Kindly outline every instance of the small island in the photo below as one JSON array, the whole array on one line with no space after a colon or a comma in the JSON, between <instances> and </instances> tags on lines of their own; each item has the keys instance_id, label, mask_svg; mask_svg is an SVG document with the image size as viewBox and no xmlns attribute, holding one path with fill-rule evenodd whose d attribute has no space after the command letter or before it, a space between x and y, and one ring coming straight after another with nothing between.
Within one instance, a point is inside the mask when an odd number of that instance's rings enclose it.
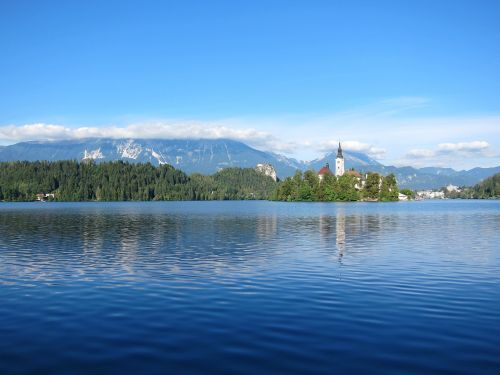
<instances>
[{"instance_id":1,"label":"small island","mask_svg":"<svg viewBox=\"0 0 500 375\"><path fill-rule=\"evenodd\" d=\"M369 201L373 202L378 201L389 201L408 200L407 196L400 193L397 185L395 176L392 174L385 176L372 172L362 175L358 171L351 170L339 177L327 173L318 175L313 171L309 170L303 173L299 171L292 177L286 178L278 187L276 193L275 200L281 201L298 202L310 202L315 201L328 202Z\"/></svg>"},{"instance_id":2,"label":"small island","mask_svg":"<svg viewBox=\"0 0 500 375\"><path fill-rule=\"evenodd\" d=\"M304 173L297 171L293 177L289 177L284 180L277 189L275 199L281 201L289 201L293 202L304 201L320 201L324 202L343 201L390 201L407 200L408 196L400 193L397 184L394 174L384 176L373 172L362 174L352 169L345 171L344 164L344 158L340 142L339 144L336 158L335 169L335 174L331 171L328 163L316 173L310 169Z\"/></svg>"}]
</instances>

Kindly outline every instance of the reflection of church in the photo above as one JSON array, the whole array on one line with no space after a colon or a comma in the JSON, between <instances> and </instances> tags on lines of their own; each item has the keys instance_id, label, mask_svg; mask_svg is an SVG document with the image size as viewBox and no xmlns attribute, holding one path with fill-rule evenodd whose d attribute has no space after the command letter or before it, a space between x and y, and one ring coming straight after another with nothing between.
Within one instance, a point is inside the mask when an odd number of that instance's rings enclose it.
<instances>
[{"instance_id":1,"label":"reflection of church","mask_svg":"<svg viewBox=\"0 0 500 375\"><path fill-rule=\"evenodd\" d=\"M336 219L336 244L339 251L339 256L342 256L345 249L346 235L346 223L345 221L346 219L343 211L339 212L338 213Z\"/></svg>"},{"instance_id":2,"label":"reflection of church","mask_svg":"<svg viewBox=\"0 0 500 375\"><path fill-rule=\"evenodd\" d=\"M335 242L338 253L338 258L340 262L344 254L346 246L346 218L344 210L345 209L339 208L337 210L336 216L326 215L321 215L319 218L319 229L322 240L326 242L331 243L332 237L335 232Z\"/></svg>"}]
</instances>

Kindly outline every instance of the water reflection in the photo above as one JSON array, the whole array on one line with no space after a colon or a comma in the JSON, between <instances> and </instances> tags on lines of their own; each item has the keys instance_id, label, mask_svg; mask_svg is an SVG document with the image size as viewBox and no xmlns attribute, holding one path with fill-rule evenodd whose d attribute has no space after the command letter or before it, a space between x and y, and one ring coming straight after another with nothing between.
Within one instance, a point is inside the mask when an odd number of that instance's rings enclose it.
<instances>
[{"instance_id":1,"label":"water reflection","mask_svg":"<svg viewBox=\"0 0 500 375\"><path fill-rule=\"evenodd\" d=\"M342 373L399 372L416 373L476 373L500 366L498 315L500 219L498 202L477 202L470 206L460 202L401 204L280 204L271 202L175 203L138 204L0 205L0 302L0 373L78 373L77 367L94 374L112 368L119 373L160 373L167 367L174 373L331 373L332 367ZM356 357L356 361L338 360Z\"/></svg>"},{"instance_id":2,"label":"water reflection","mask_svg":"<svg viewBox=\"0 0 500 375\"><path fill-rule=\"evenodd\" d=\"M257 217L197 216L174 214L149 214L145 212L122 214L109 214L103 211L88 213L48 212L37 215L25 211L0 213L0 277L7 275L50 281L59 276L61 271L92 275L113 273L116 277L171 271L178 274L182 269L188 273L204 272L223 273L226 268L241 267L241 263L249 263L246 267L265 260L268 255L280 247L269 245L276 241L278 219L276 215L261 215Z\"/></svg>"},{"instance_id":3,"label":"water reflection","mask_svg":"<svg viewBox=\"0 0 500 375\"><path fill-rule=\"evenodd\" d=\"M415 244L429 243L428 232L437 230L425 215L402 217L394 212L383 213L379 212L363 213L342 205L320 207L318 214L292 215L271 210L250 214L219 212L214 214L171 212L164 210L153 212L147 207L119 207L110 213L104 205L74 210L16 210L0 212L0 277L16 280L19 275L36 280L54 280L63 274L84 274L94 277L99 274L112 274L116 277L133 276L144 277L169 273L186 275L237 272L254 272L272 262L279 262L291 255L331 259L332 255L340 263L347 259L355 261L377 257L389 261L388 244L399 244L409 236ZM468 254L440 251L451 260L469 257L488 262L491 258L485 250L484 237L478 237L483 249L479 255L480 246L472 247ZM441 222L448 226L462 225L447 214ZM484 233L491 235L491 228L487 227Z\"/></svg>"},{"instance_id":4,"label":"water reflection","mask_svg":"<svg viewBox=\"0 0 500 375\"><path fill-rule=\"evenodd\" d=\"M335 248L339 262L350 248L355 250L360 241L369 242L368 238L376 236L379 230L390 230L392 223L373 215L346 215L344 208L338 208L334 215L323 214L305 217L279 216L275 213L244 216L220 215L188 215L163 213L155 214L146 211L109 213L105 209L79 212L53 211L39 212L34 216L30 211L8 212L0 215L1 260L0 269L2 273L48 280L58 277L58 272L72 272L90 275L113 273L116 277L171 271L178 274L185 270L188 274L200 272L221 274L236 268L242 271L253 269L283 255L301 251L305 247L314 251L324 249L329 252ZM318 226L320 235L318 243L317 238ZM362 255L354 250L353 255Z\"/></svg>"},{"instance_id":5,"label":"water reflection","mask_svg":"<svg viewBox=\"0 0 500 375\"><path fill-rule=\"evenodd\" d=\"M260 240L264 240L273 238L277 231L278 221L277 215L274 214L270 215L266 215L258 216L256 220L257 220L257 235Z\"/></svg>"},{"instance_id":6,"label":"water reflection","mask_svg":"<svg viewBox=\"0 0 500 375\"><path fill-rule=\"evenodd\" d=\"M339 259L342 258L345 250L346 242L346 232L345 213L343 209L339 209L337 213L336 220L336 243L338 251L339 257Z\"/></svg>"}]
</instances>

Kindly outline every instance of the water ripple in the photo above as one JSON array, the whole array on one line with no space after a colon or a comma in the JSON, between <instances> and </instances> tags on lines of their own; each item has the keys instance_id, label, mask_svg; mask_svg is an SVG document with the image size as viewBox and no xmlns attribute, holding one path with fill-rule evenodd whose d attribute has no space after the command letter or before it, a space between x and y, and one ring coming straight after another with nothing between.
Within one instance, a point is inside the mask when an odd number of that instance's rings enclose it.
<instances>
[{"instance_id":1,"label":"water ripple","mask_svg":"<svg viewBox=\"0 0 500 375\"><path fill-rule=\"evenodd\" d=\"M83 204L0 204L0 373L177 373L251 374L348 373L457 373L494 374L500 372L500 204L496 202L416 202L389 204L290 204L267 202L171 202Z\"/></svg>"}]
</instances>

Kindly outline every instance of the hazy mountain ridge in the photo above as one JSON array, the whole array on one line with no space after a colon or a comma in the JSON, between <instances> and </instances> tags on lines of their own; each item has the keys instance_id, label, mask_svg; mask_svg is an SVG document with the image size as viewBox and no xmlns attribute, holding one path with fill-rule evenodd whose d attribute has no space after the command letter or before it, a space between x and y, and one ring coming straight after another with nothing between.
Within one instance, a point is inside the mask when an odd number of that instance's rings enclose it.
<instances>
[{"instance_id":1,"label":"hazy mountain ridge","mask_svg":"<svg viewBox=\"0 0 500 375\"><path fill-rule=\"evenodd\" d=\"M144 139L137 140L126 139L92 138L86 139L55 141L40 141L24 142L0 148L0 161L25 160L29 161L42 160L76 160L93 159L97 162L103 161L120 160L132 162L150 162L155 165L169 164L188 173L194 173L211 174L221 169L229 167L244 167L253 168L259 163L271 163L275 168L279 176L287 176L292 174L301 167L301 162L279 155L254 149L243 143L227 139L170 140Z\"/></svg>"},{"instance_id":2,"label":"hazy mountain ridge","mask_svg":"<svg viewBox=\"0 0 500 375\"><path fill-rule=\"evenodd\" d=\"M132 162L150 162L155 165L169 164L188 173L210 174L228 167L238 167L253 168L260 163L269 163L273 165L279 177L283 178L292 175L296 170L319 169L327 163L334 169L336 152L327 153L324 157L309 161L301 161L278 154L255 149L241 142L227 139L199 139L195 140L177 139L166 140L158 139L127 139L90 138L85 139L54 141L39 141L23 142L7 146L0 146L0 161L29 160L77 160L92 159L98 162L102 161L121 160ZM422 168L385 166L367 155L359 152L344 151L345 169L354 168L363 172L372 171L384 174L394 173L400 186L414 189L437 188L450 184L461 186L471 186L500 171L500 167L486 168L476 168L466 171L459 171L449 168L428 167Z\"/></svg>"}]
</instances>

